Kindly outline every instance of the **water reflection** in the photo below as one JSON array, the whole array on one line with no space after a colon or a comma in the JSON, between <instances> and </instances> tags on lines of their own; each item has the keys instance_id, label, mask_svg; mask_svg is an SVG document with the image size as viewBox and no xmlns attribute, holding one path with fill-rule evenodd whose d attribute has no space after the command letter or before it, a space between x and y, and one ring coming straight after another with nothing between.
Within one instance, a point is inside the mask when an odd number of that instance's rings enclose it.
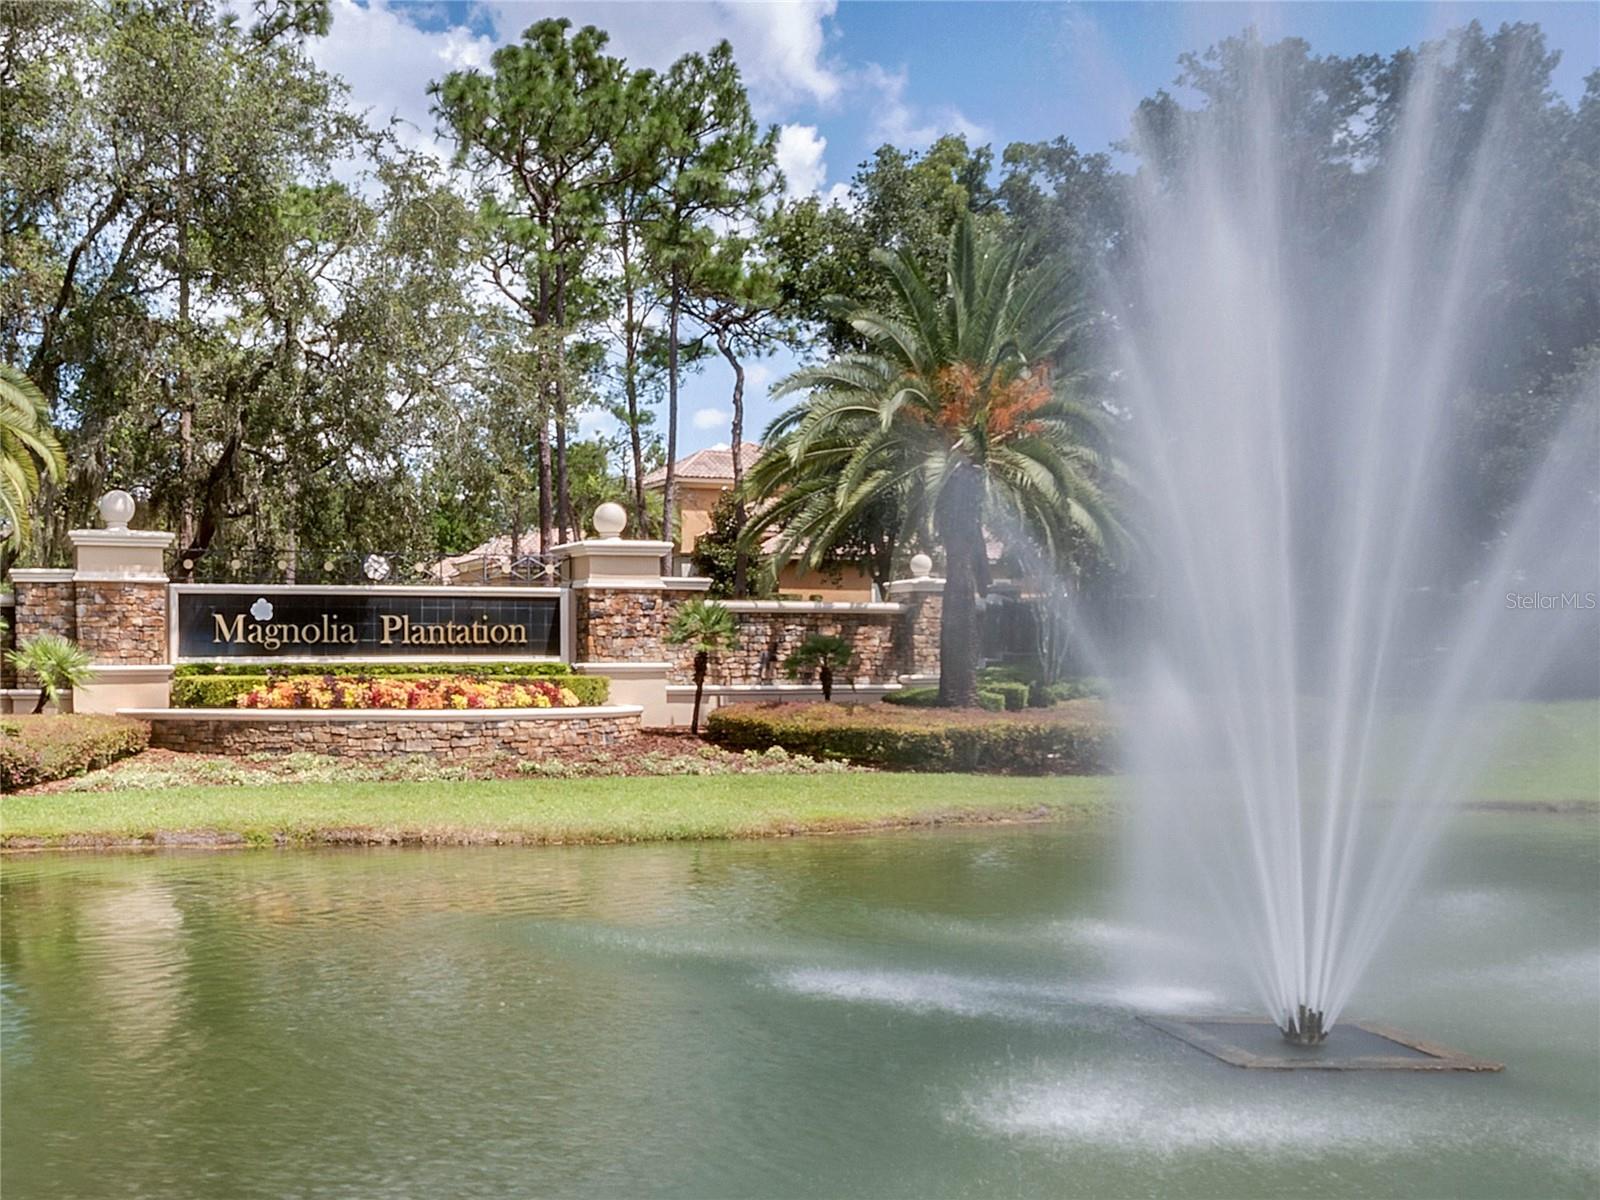
<instances>
[{"instance_id":1,"label":"water reflection","mask_svg":"<svg viewBox=\"0 0 1600 1200\"><path fill-rule=\"evenodd\" d=\"M1462 1196L1592 1191L1596 1165L1578 1149L1600 1112L1592 1015L1600 994L1573 981L1594 943L1593 846L1584 837L1533 835L1520 817L1464 831L1449 874L1420 902L1406 957L1370 999L1388 1017L1512 1066L1497 1080L1262 1081L1206 1060L1130 1019L1133 1009L1209 1007L1217 996L1182 974L1150 992L1117 972L1124 949L1146 947L1149 935L1116 919L1116 848L1086 826L764 843L592 848L12 857L0 877L1 1193L13 1197L123 1195L157 1197L624 1195L852 1196L1294 1194L1312 1160L1354 1196L1444 1179ZM1531 994L1516 966L1542 981L1537 1030L1515 1020ZM1326 1134L1289 1151L1274 1130L1299 1127ZM1504 912L1540 915L1509 937ZM1442 1128L1455 1166L1439 1176Z\"/></svg>"}]
</instances>

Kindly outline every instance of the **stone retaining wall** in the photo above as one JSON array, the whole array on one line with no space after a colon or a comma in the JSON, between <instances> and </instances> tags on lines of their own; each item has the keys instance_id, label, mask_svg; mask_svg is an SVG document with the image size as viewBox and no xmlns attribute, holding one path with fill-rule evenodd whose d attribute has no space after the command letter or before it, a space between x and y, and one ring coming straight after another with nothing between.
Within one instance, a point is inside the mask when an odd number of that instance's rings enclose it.
<instances>
[{"instance_id":1,"label":"stone retaining wall","mask_svg":"<svg viewBox=\"0 0 1600 1200\"><path fill-rule=\"evenodd\" d=\"M418 754L444 759L482 757L503 752L526 758L539 758L572 749L625 745L640 736L640 711L634 708L573 710L574 716L503 716L467 719L451 712L428 717L409 713L404 717L319 714L312 716L179 716L146 710L130 713L150 722L152 747L184 752L239 755L303 752L362 759Z\"/></svg>"}]
</instances>

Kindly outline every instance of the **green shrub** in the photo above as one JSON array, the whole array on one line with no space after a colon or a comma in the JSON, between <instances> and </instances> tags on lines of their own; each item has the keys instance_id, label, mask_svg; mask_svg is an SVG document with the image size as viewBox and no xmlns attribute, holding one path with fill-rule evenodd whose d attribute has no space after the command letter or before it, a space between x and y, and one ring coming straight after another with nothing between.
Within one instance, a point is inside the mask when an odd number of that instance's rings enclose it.
<instances>
[{"instance_id":1,"label":"green shrub","mask_svg":"<svg viewBox=\"0 0 1600 1200\"><path fill-rule=\"evenodd\" d=\"M171 686L171 706L180 708L234 707L237 697L282 677L256 673L251 674L175 677ZM559 678L560 684L573 692L583 706L603 706L609 698L609 679L603 676L557 675L552 672L524 672L520 675L470 676L512 682L519 678ZM406 680L437 678L437 674L415 671L346 671L345 676Z\"/></svg>"},{"instance_id":2,"label":"green shrub","mask_svg":"<svg viewBox=\"0 0 1600 1200\"><path fill-rule=\"evenodd\" d=\"M897 692L887 693L883 698L884 702L904 707L923 708L939 708L939 689L933 686L903 688ZM988 711L999 712L1006 710L1006 697L999 692L982 688L977 694L977 708Z\"/></svg>"},{"instance_id":3,"label":"green shrub","mask_svg":"<svg viewBox=\"0 0 1600 1200\"><path fill-rule=\"evenodd\" d=\"M42 715L12 715L0 730L0 792L8 793L66 777L80 775L147 748L150 732L147 723L108 715L72 714Z\"/></svg>"},{"instance_id":4,"label":"green shrub","mask_svg":"<svg viewBox=\"0 0 1600 1200\"><path fill-rule=\"evenodd\" d=\"M776 745L790 753L899 770L1037 774L1083 774L1109 771L1112 730L1101 704L1082 700L1040 714L926 709L911 711L876 705L774 704L731 705L714 711L708 720L707 737L730 750L763 750Z\"/></svg>"},{"instance_id":5,"label":"green shrub","mask_svg":"<svg viewBox=\"0 0 1600 1200\"><path fill-rule=\"evenodd\" d=\"M598 706L605 705L609 698L609 678L602 676L573 675L561 677L561 685L573 692L583 706Z\"/></svg>"},{"instance_id":6,"label":"green shrub","mask_svg":"<svg viewBox=\"0 0 1600 1200\"><path fill-rule=\"evenodd\" d=\"M174 677L170 687L170 705L179 708L233 707L237 697L268 683L269 677L264 674Z\"/></svg>"},{"instance_id":7,"label":"green shrub","mask_svg":"<svg viewBox=\"0 0 1600 1200\"><path fill-rule=\"evenodd\" d=\"M882 702L898 706L919 708L936 707L938 703L938 688L933 686L903 687L898 691L885 694Z\"/></svg>"},{"instance_id":8,"label":"green shrub","mask_svg":"<svg viewBox=\"0 0 1600 1200\"><path fill-rule=\"evenodd\" d=\"M983 682L980 691L984 693L995 694L1001 697L1005 711L1021 711L1028 706L1030 687L1025 682L996 680Z\"/></svg>"},{"instance_id":9,"label":"green shrub","mask_svg":"<svg viewBox=\"0 0 1600 1200\"><path fill-rule=\"evenodd\" d=\"M438 676L445 675L475 678L528 677L565 677L575 674L570 664L562 662L521 663L493 662L420 663L402 662L386 665L382 662L352 663L262 663L257 661L242 660L235 662L179 664L175 669L174 678L250 675L295 675L324 674L390 678L412 676Z\"/></svg>"},{"instance_id":10,"label":"green shrub","mask_svg":"<svg viewBox=\"0 0 1600 1200\"><path fill-rule=\"evenodd\" d=\"M1086 676L1062 681L1047 686L1046 691L1053 703L1060 703L1073 700L1089 698L1104 698L1107 694L1107 689L1104 679Z\"/></svg>"},{"instance_id":11,"label":"green shrub","mask_svg":"<svg viewBox=\"0 0 1600 1200\"><path fill-rule=\"evenodd\" d=\"M1039 677L1038 669L1032 665L1013 665L991 666L980 669L979 674L980 687L987 689L994 683L1016 683L1031 684Z\"/></svg>"}]
</instances>

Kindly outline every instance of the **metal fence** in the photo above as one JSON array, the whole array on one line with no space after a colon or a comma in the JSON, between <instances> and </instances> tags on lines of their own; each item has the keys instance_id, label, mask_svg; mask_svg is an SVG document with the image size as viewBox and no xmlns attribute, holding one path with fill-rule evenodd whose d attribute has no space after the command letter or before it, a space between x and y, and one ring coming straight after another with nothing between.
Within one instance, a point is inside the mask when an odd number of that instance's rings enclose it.
<instances>
[{"instance_id":1,"label":"metal fence","mask_svg":"<svg viewBox=\"0 0 1600 1200\"><path fill-rule=\"evenodd\" d=\"M175 581L202 583L280 583L313 585L430 584L449 586L513 586L550 585L560 582L559 561L550 555L490 556L466 560L420 560L418 554L381 549L291 550L257 546L233 547L214 545L198 556L175 550L168 555L168 573Z\"/></svg>"}]
</instances>

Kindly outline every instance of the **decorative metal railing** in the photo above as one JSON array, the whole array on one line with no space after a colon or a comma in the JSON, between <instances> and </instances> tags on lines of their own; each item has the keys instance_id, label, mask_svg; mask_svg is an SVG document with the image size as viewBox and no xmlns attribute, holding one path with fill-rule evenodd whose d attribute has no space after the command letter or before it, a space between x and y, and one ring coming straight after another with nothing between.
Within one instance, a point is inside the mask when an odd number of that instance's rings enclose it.
<instances>
[{"instance_id":1,"label":"decorative metal railing","mask_svg":"<svg viewBox=\"0 0 1600 1200\"><path fill-rule=\"evenodd\" d=\"M259 546L235 547L213 545L203 554L191 555L178 548L168 554L168 575L176 581L202 583L287 583L333 585L376 584L435 584L447 586L507 586L552 585L560 581L558 560L549 555L491 556L463 561L427 560L414 552L367 549L292 551Z\"/></svg>"}]
</instances>

